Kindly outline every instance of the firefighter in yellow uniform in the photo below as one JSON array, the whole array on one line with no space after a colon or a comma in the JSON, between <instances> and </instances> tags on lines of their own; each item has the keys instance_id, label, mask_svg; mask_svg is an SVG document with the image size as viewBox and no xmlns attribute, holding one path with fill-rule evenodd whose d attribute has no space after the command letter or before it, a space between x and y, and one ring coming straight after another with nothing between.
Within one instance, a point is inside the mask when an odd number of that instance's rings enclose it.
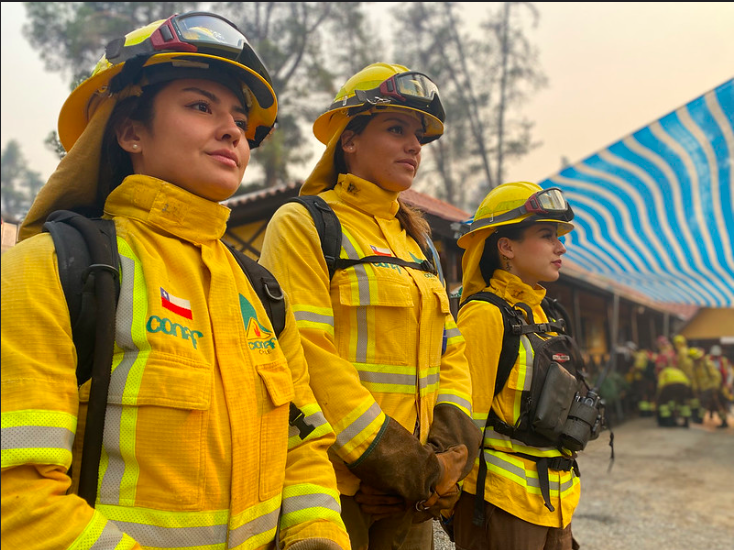
<instances>
[{"instance_id":1,"label":"firefighter in yellow uniform","mask_svg":"<svg viewBox=\"0 0 734 550\"><path fill-rule=\"evenodd\" d=\"M674 364L670 364L661 369L657 376L657 383L656 404L658 425L662 427L673 427L678 426L689 427L690 413L689 403L693 394L690 380L683 371Z\"/></svg>"},{"instance_id":2,"label":"firefighter in yellow uniform","mask_svg":"<svg viewBox=\"0 0 734 550\"><path fill-rule=\"evenodd\" d=\"M693 379L699 393L701 406L700 419L705 420L707 413L718 416L720 421L719 428L728 428L728 415L723 388L723 382L721 373L710 359L705 353L703 349L694 347L690 349L690 354L693 364Z\"/></svg>"},{"instance_id":3,"label":"firefighter in yellow uniform","mask_svg":"<svg viewBox=\"0 0 734 550\"><path fill-rule=\"evenodd\" d=\"M481 437L471 420L471 382L462 339L451 314L446 290L440 278L426 267L424 222L401 201L399 192L410 187L419 166L421 147L443 134L443 111L437 89L427 76L398 65L374 63L351 77L338 93L330 109L314 122L314 134L327 148L303 186L300 195L320 195L337 216L341 225L341 260L352 263L330 275L313 218L302 204L290 203L281 207L269 222L260 261L275 274L293 303L309 366L312 388L338 438L331 453L342 498L343 514L354 549L380 548L423 549L432 546L431 517L436 517L444 499L459 498L456 482L467 474Z\"/></svg>"},{"instance_id":4,"label":"firefighter in yellow uniform","mask_svg":"<svg viewBox=\"0 0 734 550\"><path fill-rule=\"evenodd\" d=\"M559 238L573 229L573 212L558 188L545 190L532 182L507 182L490 191L478 208L470 229L457 243L464 249L462 303L456 322L465 338L472 374L475 423L484 430L483 448L463 486L463 493L455 508L454 528L457 550L541 550L545 548L568 550L576 547L571 528L572 517L580 498L580 479L575 463L576 455L559 443L522 433L521 422L528 424L521 406L533 383L534 348L524 335L511 356L516 358L504 384L496 388L505 329L501 310L493 304L468 298L482 291L502 298L511 307L523 303L528 324L549 322L548 316L541 304L547 290L538 283L557 280L565 248ZM537 207L535 213L528 210L530 204Z\"/></svg>"},{"instance_id":5,"label":"firefighter in yellow uniform","mask_svg":"<svg viewBox=\"0 0 734 550\"><path fill-rule=\"evenodd\" d=\"M242 269L221 239L225 231L230 210L219 203L238 189L253 147L257 147L274 125L278 104L267 72L238 28L214 13L192 12L156 22L110 44L92 76L73 91L60 112L59 136L68 153L34 202L21 230L21 242L2 256L2 544L7 549L63 548L88 549L194 548L198 550L275 549L302 550L346 550L350 542L341 518L336 479L326 451L336 439L309 387L307 368L293 311L287 306L285 329L276 336L263 305ZM82 208L115 221L120 277L111 371L97 481L89 498L77 496L80 472L91 455L82 447L90 382L77 389L77 354L51 235L39 231L49 211ZM288 419L292 402L312 429L300 431Z\"/></svg>"}]
</instances>

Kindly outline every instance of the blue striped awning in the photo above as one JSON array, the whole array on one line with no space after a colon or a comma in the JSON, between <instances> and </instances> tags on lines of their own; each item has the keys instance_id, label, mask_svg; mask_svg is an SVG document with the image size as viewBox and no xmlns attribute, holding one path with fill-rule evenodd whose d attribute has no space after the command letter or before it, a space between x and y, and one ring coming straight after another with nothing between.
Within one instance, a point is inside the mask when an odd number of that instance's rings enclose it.
<instances>
[{"instance_id":1,"label":"blue striped awning","mask_svg":"<svg viewBox=\"0 0 734 550\"><path fill-rule=\"evenodd\" d=\"M619 141L541 182L542 188L560 186L575 211L575 230L566 236L567 257L579 266L628 286L659 302L714 307L734 307L734 78Z\"/></svg>"}]
</instances>

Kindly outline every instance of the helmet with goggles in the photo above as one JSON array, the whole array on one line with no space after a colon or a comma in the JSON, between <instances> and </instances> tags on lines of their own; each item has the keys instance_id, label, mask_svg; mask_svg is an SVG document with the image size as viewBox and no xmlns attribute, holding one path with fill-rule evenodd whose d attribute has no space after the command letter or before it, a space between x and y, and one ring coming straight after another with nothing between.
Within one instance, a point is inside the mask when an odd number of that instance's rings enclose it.
<instances>
[{"instance_id":1,"label":"helmet with goggles","mask_svg":"<svg viewBox=\"0 0 734 550\"><path fill-rule=\"evenodd\" d=\"M191 12L172 16L165 20L159 20L112 41L107 45L105 54L97 64L91 76L76 87L62 107L59 118L59 139L68 152L85 129L95 110L104 99L132 84L143 86L180 78L208 78L221 81L233 90L248 107L248 129L246 136L251 148L256 148L271 131L275 123L278 105L269 74L265 66L244 35L233 23L218 15L206 12Z\"/></svg>"},{"instance_id":2,"label":"helmet with goggles","mask_svg":"<svg viewBox=\"0 0 734 550\"><path fill-rule=\"evenodd\" d=\"M527 182L510 182L498 186L489 193L479 206L467 233L460 237L457 244L464 249L468 248L471 241L476 238L486 239L500 227L515 224L527 224L543 222L557 223L559 237L571 231L574 227L570 222L574 216L573 210L567 202L559 188L544 189L535 183Z\"/></svg>"},{"instance_id":3,"label":"helmet with goggles","mask_svg":"<svg viewBox=\"0 0 734 550\"><path fill-rule=\"evenodd\" d=\"M388 108L394 108L412 110L422 115L425 122L424 144L439 138L443 134L445 115L439 96L438 88L426 74L410 71L406 66L381 63L374 63L363 69L351 77L336 95L330 108L315 121L313 131L316 138L324 144L328 143L339 124L344 118Z\"/></svg>"}]
</instances>

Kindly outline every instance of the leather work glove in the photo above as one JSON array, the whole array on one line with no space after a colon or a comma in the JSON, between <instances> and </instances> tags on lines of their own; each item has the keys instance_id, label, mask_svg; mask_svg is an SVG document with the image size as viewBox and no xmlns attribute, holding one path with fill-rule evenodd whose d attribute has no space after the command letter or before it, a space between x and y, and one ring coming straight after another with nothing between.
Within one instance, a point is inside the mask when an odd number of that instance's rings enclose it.
<instances>
[{"instance_id":1,"label":"leather work glove","mask_svg":"<svg viewBox=\"0 0 734 550\"><path fill-rule=\"evenodd\" d=\"M445 452L436 454L441 470L440 476L433 493L427 500L415 504L418 512L414 517L413 522L417 523L438 517L441 510L451 510L459 498L462 491L457 483L462 477L462 473L468 458L468 451L466 446L462 444L451 448Z\"/></svg>"},{"instance_id":2,"label":"leather work glove","mask_svg":"<svg viewBox=\"0 0 734 550\"><path fill-rule=\"evenodd\" d=\"M359 504L361 512L371 515L375 521L389 517L402 515L405 514L407 507L403 498L399 496L386 493L372 487L364 483L362 483L358 492L354 496L354 500Z\"/></svg>"}]
</instances>

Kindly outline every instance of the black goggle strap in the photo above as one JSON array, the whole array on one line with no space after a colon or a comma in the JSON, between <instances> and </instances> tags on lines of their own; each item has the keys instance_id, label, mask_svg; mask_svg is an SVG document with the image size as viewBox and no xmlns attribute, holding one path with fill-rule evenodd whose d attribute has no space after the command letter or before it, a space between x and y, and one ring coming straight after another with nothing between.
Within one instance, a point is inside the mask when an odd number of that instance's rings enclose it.
<instances>
[{"instance_id":1,"label":"black goggle strap","mask_svg":"<svg viewBox=\"0 0 734 550\"><path fill-rule=\"evenodd\" d=\"M148 53L134 57L125 62L120 72L110 80L109 87L110 92L114 94L119 92L129 85L138 82L142 75L143 67L152 54Z\"/></svg>"}]
</instances>

